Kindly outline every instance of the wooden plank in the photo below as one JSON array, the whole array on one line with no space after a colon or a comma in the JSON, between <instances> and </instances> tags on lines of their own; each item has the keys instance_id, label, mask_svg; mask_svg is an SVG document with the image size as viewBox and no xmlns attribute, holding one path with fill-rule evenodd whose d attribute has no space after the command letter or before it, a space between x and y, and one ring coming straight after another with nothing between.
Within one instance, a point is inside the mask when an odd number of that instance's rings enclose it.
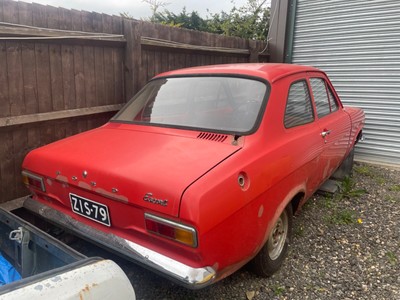
<instances>
[{"instance_id":1,"label":"wooden plank","mask_svg":"<svg viewBox=\"0 0 400 300\"><path fill-rule=\"evenodd\" d=\"M63 138L67 137L67 132L66 128L68 125L67 126L66 122L61 121L57 121L55 122L54 123L55 127L56 127L54 139L57 140L63 139Z\"/></svg>"},{"instance_id":2,"label":"wooden plank","mask_svg":"<svg viewBox=\"0 0 400 300\"><path fill-rule=\"evenodd\" d=\"M114 71L113 50L111 47L103 47L103 54L104 58L103 62L104 70L104 78L105 100L105 104L111 104L118 103L118 99L115 98L114 91L116 87L116 83L114 77ZM109 15L102 14L102 24L103 32L112 34L113 30L113 17Z\"/></svg>"},{"instance_id":3,"label":"wooden plank","mask_svg":"<svg viewBox=\"0 0 400 300\"><path fill-rule=\"evenodd\" d=\"M50 61L49 57L50 55L49 50L49 46L45 44L35 44L35 51L37 74L37 94L39 106L39 112L48 112L53 110L51 92Z\"/></svg>"},{"instance_id":4,"label":"wooden plank","mask_svg":"<svg viewBox=\"0 0 400 300\"><path fill-rule=\"evenodd\" d=\"M37 148L43 144L41 144L40 135L40 125L39 127L36 123L35 126L29 126L27 130L27 148L28 152L32 150Z\"/></svg>"},{"instance_id":5,"label":"wooden plank","mask_svg":"<svg viewBox=\"0 0 400 300\"><path fill-rule=\"evenodd\" d=\"M4 21L3 6L3 2L5 1L0 1L0 22L6 22Z\"/></svg>"},{"instance_id":6,"label":"wooden plank","mask_svg":"<svg viewBox=\"0 0 400 300\"><path fill-rule=\"evenodd\" d=\"M27 142L28 142L26 129L22 128L13 128L12 133L14 154L13 152L14 160L14 175L15 173L14 184L16 193L13 195L13 199L21 196L25 194L24 186L20 183L22 182L21 177L21 166L24 158L27 153Z\"/></svg>"},{"instance_id":7,"label":"wooden plank","mask_svg":"<svg viewBox=\"0 0 400 300\"><path fill-rule=\"evenodd\" d=\"M93 31L99 33L103 33L103 19L102 14L94 12L92 12L92 13Z\"/></svg>"},{"instance_id":8,"label":"wooden plank","mask_svg":"<svg viewBox=\"0 0 400 300\"><path fill-rule=\"evenodd\" d=\"M85 84L84 63L83 46L75 46L73 47L74 59L74 70L75 78L74 76L75 91L75 95L76 107L79 108L86 107L86 101Z\"/></svg>"},{"instance_id":9,"label":"wooden plank","mask_svg":"<svg viewBox=\"0 0 400 300\"><path fill-rule=\"evenodd\" d=\"M19 24L31 26L29 25L33 25L32 6L31 4L20 1L18 3L19 22Z\"/></svg>"},{"instance_id":10,"label":"wooden plank","mask_svg":"<svg viewBox=\"0 0 400 300\"><path fill-rule=\"evenodd\" d=\"M114 95L114 90L115 86L114 73L113 51L113 49L109 47L104 47L103 51L103 55L104 61L103 59L104 75L104 93L105 103L103 104L111 104L118 103L116 98L115 100Z\"/></svg>"},{"instance_id":11,"label":"wooden plank","mask_svg":"<svg viewBox=\"0 0 400 300\"><path fill-rule=\"evenodd\" d=\"M74 47L65 43L61 45L61 61L62 69L63 91L64 105L64 109L69 109L76 108L75 82L74 65ZM67 9L63 8L59 8L60 25L60 29L65 30L73 30L72 19L72 10ZM77 22L81 22L79 18Z\"/></svg>"},{"instance_id":12,"label":"wooden plank","mask_svg":"<svg viewBox=\"0 0 400 300\"><path fill-rule=\"evenodd\" d=\"M113 68L114 76L114 103L126 103L125 88L124 75L125 71L124 66L124 59L125 51L122 49L115 49L115 47L112 51Z\"/></svg>"},{"instance_id":13,"label":"wooden plank","mask_svg":"<svg viewBox=\"0 0 400 300\"><path fill-rule=\"evenodd\" d=\"M22 36L25 39L33 41L35 40L58 41L73 41L77 42L82 41L88 41L100 43L101 42L107 42L107 44L121 46L121 47L125 45L125 40L122 36L108 35L102 33L98 33L76 32L46 29L42 28L38 29L15 27L0 27L0 34L3 39L14 40L20 40Z\"/></svg>"},{"instance_id":14,"label":"wooden plank","mask_svg":"<svg viewBox=\"0 0 400 300\"><path fill-rule=\"evenodd\" d=\"M45 145L55 141L55 131L56 131L53 124L43 124L41 127L40 134L40 138L42 145Z\"/></svg>"},{"instance_id":15,"label":"wooden plank","mask_svg":"<svg viewBox=\"0 0 400 300\"><path fill-rule=\"evenodd\" d=\"M125 67L124 79L125 83L124 85L125 89L124 93L126 97L126 102L130 99L138 89L137 90L138 83L138 79L134 75L137 71L141 58L134 54L137 49L137 42L135 39L135 28L137 25L137 23L126 19L124 19L124 35L127 42L125 53L124 61Z\"/></svg>"},{"instance_id":16,"label":"wooden plank","mask_svg":"<svg viewBox=\"0 0 400 300\"><path fill-rule=\"evenodd\" d=\"M74 50L73 46L63 45L61 47L62 73L63 89L64 109L69 109L76 108L75 82L74 71Z\"/></svg>"},{"instance_id":17,"label":"wooden plank","mask_svg":"<svg viewBox=\"0 0 400 300\"><path fill-rule=\"evenodd\" d=\"M122 18L118 16L112 16L112 33L115 34L123 34L123 18Z\"/></svg>"},{"instance_id":18,"label":"wooden plank","mask_svg":"<svg viewBox=\"0 0 400 300\"><path fill-rule=\"evenodd\" d=\"M96 106L105 105L108 100L105 96L106 91L105 86L105 74L104 57L103 48L101 47L96 47L94 48L94 52L95 80L95 94L96 98L95 103Z\"/></svg>"},{"instance_id":19,"label":"wooden plank","mask_svg":"<svg viewBox=\"0 0 400 300\"><path fill-rule=\"evenodd\" d=\"M31 5L33 6L32 7L33 25L38 27L42 27L46 28L47 26L47 21L46 6L39 4L35 3Z\"/></svg>"},{"instance_id":20,"label":"wooden plank","mask_svg":"<svg viewBox=\"0 0 400 300\"><path fill-rule=\"evenodd\" d=\"M59 9L59 28L62 30L72 30L72 11L61 7Z\"/></svg>"},{"instance_id":21,"label":"wooden plank","mask_svg":"<svg viewBox=\"0 0 400 300\"><path fill-rule=\"evenodd\" d=\"M80 11L72 9L71 12L71 20L72 30L77 31L82 31L82 14Z\"/></svg>"},{"instance_id":22,"label":"wooden plank","mask_svg":"<svg viewBox=\"0 0 400 300\"><path fill-rule=\"evenodd\" d=\"M98 46L94 48L94 57L95 75L94 80L95 78L95 93L96 99L94 105L98 106L106 104L105 91L105 77L104 54L103 47ZM93 30L99 33L103 33L103 19L102 14L94 12L92 13L93 25Z\"/></svg>"},{"instance_id":23,"label":"wooden plank","mask_svg":"<svg viewBox=\"0 0 400 300\"><path fill-rule=\"evenodd\" d=\"M82 11L81 13L82 17L82 30L88 32L94 32L93 19L93 13L91 13L86 11Z\"/></svg>"},{"instance_id":24,"label":"wooden plank","mask_svg":"<svg viewBox=\"0 0 400 300\"><path fill-rule=\"evenodd\" d=\"M87 46L83 46L83 61L84 71L85 93L86 103L87 107L96 106L96 95L95 72L95 66L94 47Z\"/></svg>"},{"instance_id":25,"label":"wooden plank","mask_svg":"<svg viewBox=\"0 0 400 300\"><path fill-rule=\"evenodd\" d=\"M47 26L49 28L56 29L60 29L60 23L59 12L58 8L48 5L46 7Z\"/></svg>"},{"instance_id":26,"label":"wooden plank","mask_svg":"<svg viewBox=\"0 0 400 300\"><path fill-rule=\"evenodd\" d=\"M161 69L160 72L165 72L169 70L168 59L168 53L166 51L162 51L160 54L161 65Z\"/></svg>"},{"instance_id":27,"label":"wooden plank","mask_svg":"<svg viewBox=\"0 0 400 300\"><path fill-rule=\"evenodd\" d=\"M11 116L14 116L24 114L26 110L25 107L23 91L23 81L20 79L23 78L22 67L21 47L21 43L16 43L6 42L7 50L6 48L7 58L7 73L9 81L9 96L10 108Z\"/></svg>"},{"instance_id":28,"label":"wooden plank","mask_svg":"<svg viewBox=\"0 0 400 300\"><path fill-rule=\"evenodd\" d=\"M216 47L204 46L192 45L184 43L174 42L163 40L159 40L149 37L141 37L141 44L145 46L152 47L172 48L173 49L180 50L209 52L218 53L229 53L241 55L249 55L249 49L240 49L224 47Z\"/></svg>"},{"instance_id":29,"label":"wooden plank","mask_svg":"<svg viewBox=\"0 0 400 300\"><path fill-rule=\"evenodd\" d=\"M14 168L13 145L13 141L12 132L8 131L2 131L0 134L0 140L2 141L0 144L0 166L1 182L0 180L1 187L0 202L5 202L9 200L13 199L16 192L14 183L16 175Z\"/></svg>"},{"instance_id":30,"label":"wooden plank","mask_svg":"<svg viewBox=\"0 0 400 300\"><path fill-rule=\"evenodd\" d=\"M142 22L135 21L124 19L124 35L127 42L125 53L125 75L124 73L125 81L125 89L124 93L127 101L138 91L141 86L142 76L146 76L143 71L142 54L140 40L142 29Z\"/></svg>"},{"instance_id":31,"label":"wooden plank","mask_svg":"<svg viewBox=\"0 0 400 300\"><path fill-rule=\"evenodd\" d=\"M88 130L89 129L88 124L86 119L79 119L76 121L77 129L77 133L80 133Z\"/></svg>"},{"instance_id":32,"label":"wooden plank","mask_svg":"<svg viewBox=\"0 0 400 300\"><path fill-rule=\"evenodd\" d=\"M3 1L3 14L4 22L13 23L19 23L18 4L18 2L14 1Z\"/></svg>"},{"instance_id":33,"label":"wooden plank","mask_svg":"<svg viewBox=\"0 0 400 300\"><path fill-rule=\"evenodd\" d=\"M147 50L148 51L144 51L145 55L145 58L147 66L147 75L146 82L150 80L155 74L155 51Z\"/></svg>"},{"instance_id":34,"label":"wooden plank","mask_svg":"<svg viewBox=\"0 0 400 300\"><path fill-rule=\"evenodd\" d=\"M109 15L105 14L103 14L101 15L102 21L102 26L103 30L102 31L103 33L107 33L112 34L113 32L113 17Z\"/></svg>"},{"instance_id":35,"label":"wooden plank","mask_svg":"<svg viewBox=\"0 0 400 300\"><path fill-rule=\"evenodd\" d=\"M23 90L26 110L25 113L28 114L38 113L38 103L36 74L35 51L35 45L31 43L24 43L22 46L22 58Z\"/></svg>"},{"instance_id":36,"label":"wooden plank","mask_svg":"<svg viewBox=\"0 0 400 300\"><path fill-rule=\"evenodd\" d=\"M114 112L119 110L122 106L122 104L113 104L115 105L110 105L91 107L59 111L55 111L44 113L39 113L27 115L21 115L17 116L5 117L0 118L0 128L34 123L55 120L76 117L80 117L99 114L109 112Z\"/></svg>"},{"instance_id":37,"label":"wooden plank","mask_svg":"<svg viewBox=\"0 0 400 300\"><path fill-rule=\"evenodd\" d=\"M8 78L7 73L5 70L7 70L7 63L6 42L4 41L0 41L0 70L3 70L3 71L0 72L0 117L10 116L10 110L9 91Z\"/></svg>"},{"instance_id":38,"label":"wooden plank","mask_svg":"<svg viewBox=\"0 0 400 300\"><path fill-rule=\"evenodd\" d=\"M52 44L49 47L50 70L51 82L52 109L56 110L63 110L65 106L64 104L63 81L62 65L61 46Z\"/></svg>"}]
</instances>

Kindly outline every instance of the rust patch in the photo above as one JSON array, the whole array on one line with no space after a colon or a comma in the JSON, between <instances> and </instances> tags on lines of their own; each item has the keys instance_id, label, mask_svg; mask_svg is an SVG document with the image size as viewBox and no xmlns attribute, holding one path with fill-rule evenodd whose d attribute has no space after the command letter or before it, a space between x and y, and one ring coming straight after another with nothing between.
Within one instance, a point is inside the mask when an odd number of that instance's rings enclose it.
<instances>
[{"instance_id":1,"label":"rust patch","mask_svg":"<svg viewBox=\"0 0 400 300\"><path fill-rule=\"evenodd\" d=\"M81 181L79 181L78 186L84 189L90 190L92 189L91 185L85 182Z\"/></svg>"},{"instance_id":2,"label":"rust patch","mask_svg":"<svg viewBox=\"0 0 400 300\"><path fill-rule=\"evenodd\" d=\"M114 194L116 193L109 192L101 188L95 188L94 191L108 198L114 199L121 202L126 203L128 203L128 198L126 196L120 195Z\"/></svg>"}]
</instances>

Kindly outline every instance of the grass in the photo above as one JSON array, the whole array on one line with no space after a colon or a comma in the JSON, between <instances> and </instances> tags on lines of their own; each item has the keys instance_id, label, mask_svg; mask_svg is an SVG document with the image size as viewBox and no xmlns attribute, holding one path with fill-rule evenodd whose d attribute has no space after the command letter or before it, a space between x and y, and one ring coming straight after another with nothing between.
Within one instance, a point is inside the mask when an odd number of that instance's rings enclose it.
<instances>
[{"instance_id":1,"label":"grass","mask_svg":"<svg viewBox=\"0 0 400 300\"><path fill-rule=\"evenodd\" d=\"M391 251L388 251L386 254L387 257L390 264L392 265L396 265L398 261L398 259L395 253Z\"/></svg>"},{"instance_id":2,"label":"grass","mask_svg":"<svg viewBox=\"0 0 400 300\"><path fill-rule=\"evenodd\" d=\"M274 286L273 285L272 289L274 293L275 296L281 296L285 291L285 287L283 286L276 286L278 285Z\"/></svg>"},{"instance_id":3,"label":"grass","mask_svg":"<svg viewBox=\"0 0 400 300\"><path fill-rule=\"evenodd\" d=\"M355 188L355 183L351 177L345 177L341 183L339 190L335 195L324 195L322 200L320 200L319 205L323 208L328 210L325 215L324 219L327 224L334 225L349 225L359 223L358 218L355 211L349 209L343 208L343 199L357 198L367 193L367 190L363 189L359 189ZM361 169L363 173L369 173L371 169L362 167Z\"/></svg>"},{"instance_id":4,"label":"grass","mask_svg":"<svg viewBox=\"0 0 400 300\"><path fill-rule=\"evenodd\" d=\"M385 198L385 200L389 202L394 203L398 202L400 199L398 198L396 198L390 195L386 195Z\"/></svg>"},{"instance_id":5,"label":"grass","mask_svg":"<svg viewBox=\"0 0 400 300\"><path fill-rule=\"evenodd\" d=\"M389 188L390 191L396 192L400 192L400 185L398 184L396 185L394 185Z\"/></svg>"},{"instance_id":6,"label":"grass","mask_svg":"<svg viewBox=\"0 0 400 300\"><path fill-rule=\"evenodd\" d=\"M354 171L361 175L372 177L373 177L373 172L370 166L366 165L362 165L360 166L356 166L354 167Z\"/></svg>"},{"instance_id":7,"label":"grass","mask_svg":"<svg viewBox=\"0 0 400 300\"><path fill-rule=\"evenodd\" d=\"M347 199L355 197L359 197L367 193L368 192L364 189L354 189L354 183L350 176L349 178L348 176L344 178L341 184L340 190L337 196L341 198L347 198Z\"/></svg>"},{"instance_id":8,"label":"grass","mask_svg":"<svg viewBox=\"0 0 400 300\"><path fill-rule=\"evenodd\" d=\"M331 224L338 225L347 225L354 224L358 221L355 215L355 212L347 209L343 209L341 210L334 210L331 215L330 215L326 217L326 221Z\"/></svg>"}]
</instances>

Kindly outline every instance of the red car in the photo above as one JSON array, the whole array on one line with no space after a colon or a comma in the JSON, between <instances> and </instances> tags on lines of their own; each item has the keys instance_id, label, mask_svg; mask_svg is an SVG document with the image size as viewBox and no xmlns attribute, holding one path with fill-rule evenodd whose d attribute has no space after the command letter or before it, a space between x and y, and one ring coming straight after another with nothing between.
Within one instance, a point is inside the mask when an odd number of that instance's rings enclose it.
<instances>
[{"instance_id":1,"label":"red car","mask_svg":"<svg viewBox=\"0 0 400 300\"><path fill-rule=\"evenodd\" d=\"M355 144L361 138L364 121L363 110L343 106L325 73L315 68L285 64L232 64L189 68L165 73L155 77L104 126L42 147L29 153L23 162L23 177L32 194L25 202L25 207L48 220L112 250L190 288L200 288L222 279L250 262L256 273L268 277L280 267L285 256L292 231L292 216L319 187L336 172L337 176L349 173L352 165Z\"/></svg>"}]
</instances>

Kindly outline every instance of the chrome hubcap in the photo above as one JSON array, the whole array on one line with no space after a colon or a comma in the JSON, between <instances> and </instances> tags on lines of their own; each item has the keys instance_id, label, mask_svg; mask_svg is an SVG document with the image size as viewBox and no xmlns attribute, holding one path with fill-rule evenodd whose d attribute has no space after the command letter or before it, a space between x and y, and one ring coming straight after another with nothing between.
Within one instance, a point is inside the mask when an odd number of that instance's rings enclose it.
<instances>
[{"instance_id":1,"label":"chrome hubcap","mask_svg":"<svg viewBox=\"0 0 400 300\"><path fill-rule=\"evenodd\" d=\"M281 254L285 244L287 236L288 228L288 217L286 211L284 211L279 218L276 223L269 236L268 243L267 241L268 247L268 253L271 260L276 260L280 255Z\"/></svg>"}]
</instances>

